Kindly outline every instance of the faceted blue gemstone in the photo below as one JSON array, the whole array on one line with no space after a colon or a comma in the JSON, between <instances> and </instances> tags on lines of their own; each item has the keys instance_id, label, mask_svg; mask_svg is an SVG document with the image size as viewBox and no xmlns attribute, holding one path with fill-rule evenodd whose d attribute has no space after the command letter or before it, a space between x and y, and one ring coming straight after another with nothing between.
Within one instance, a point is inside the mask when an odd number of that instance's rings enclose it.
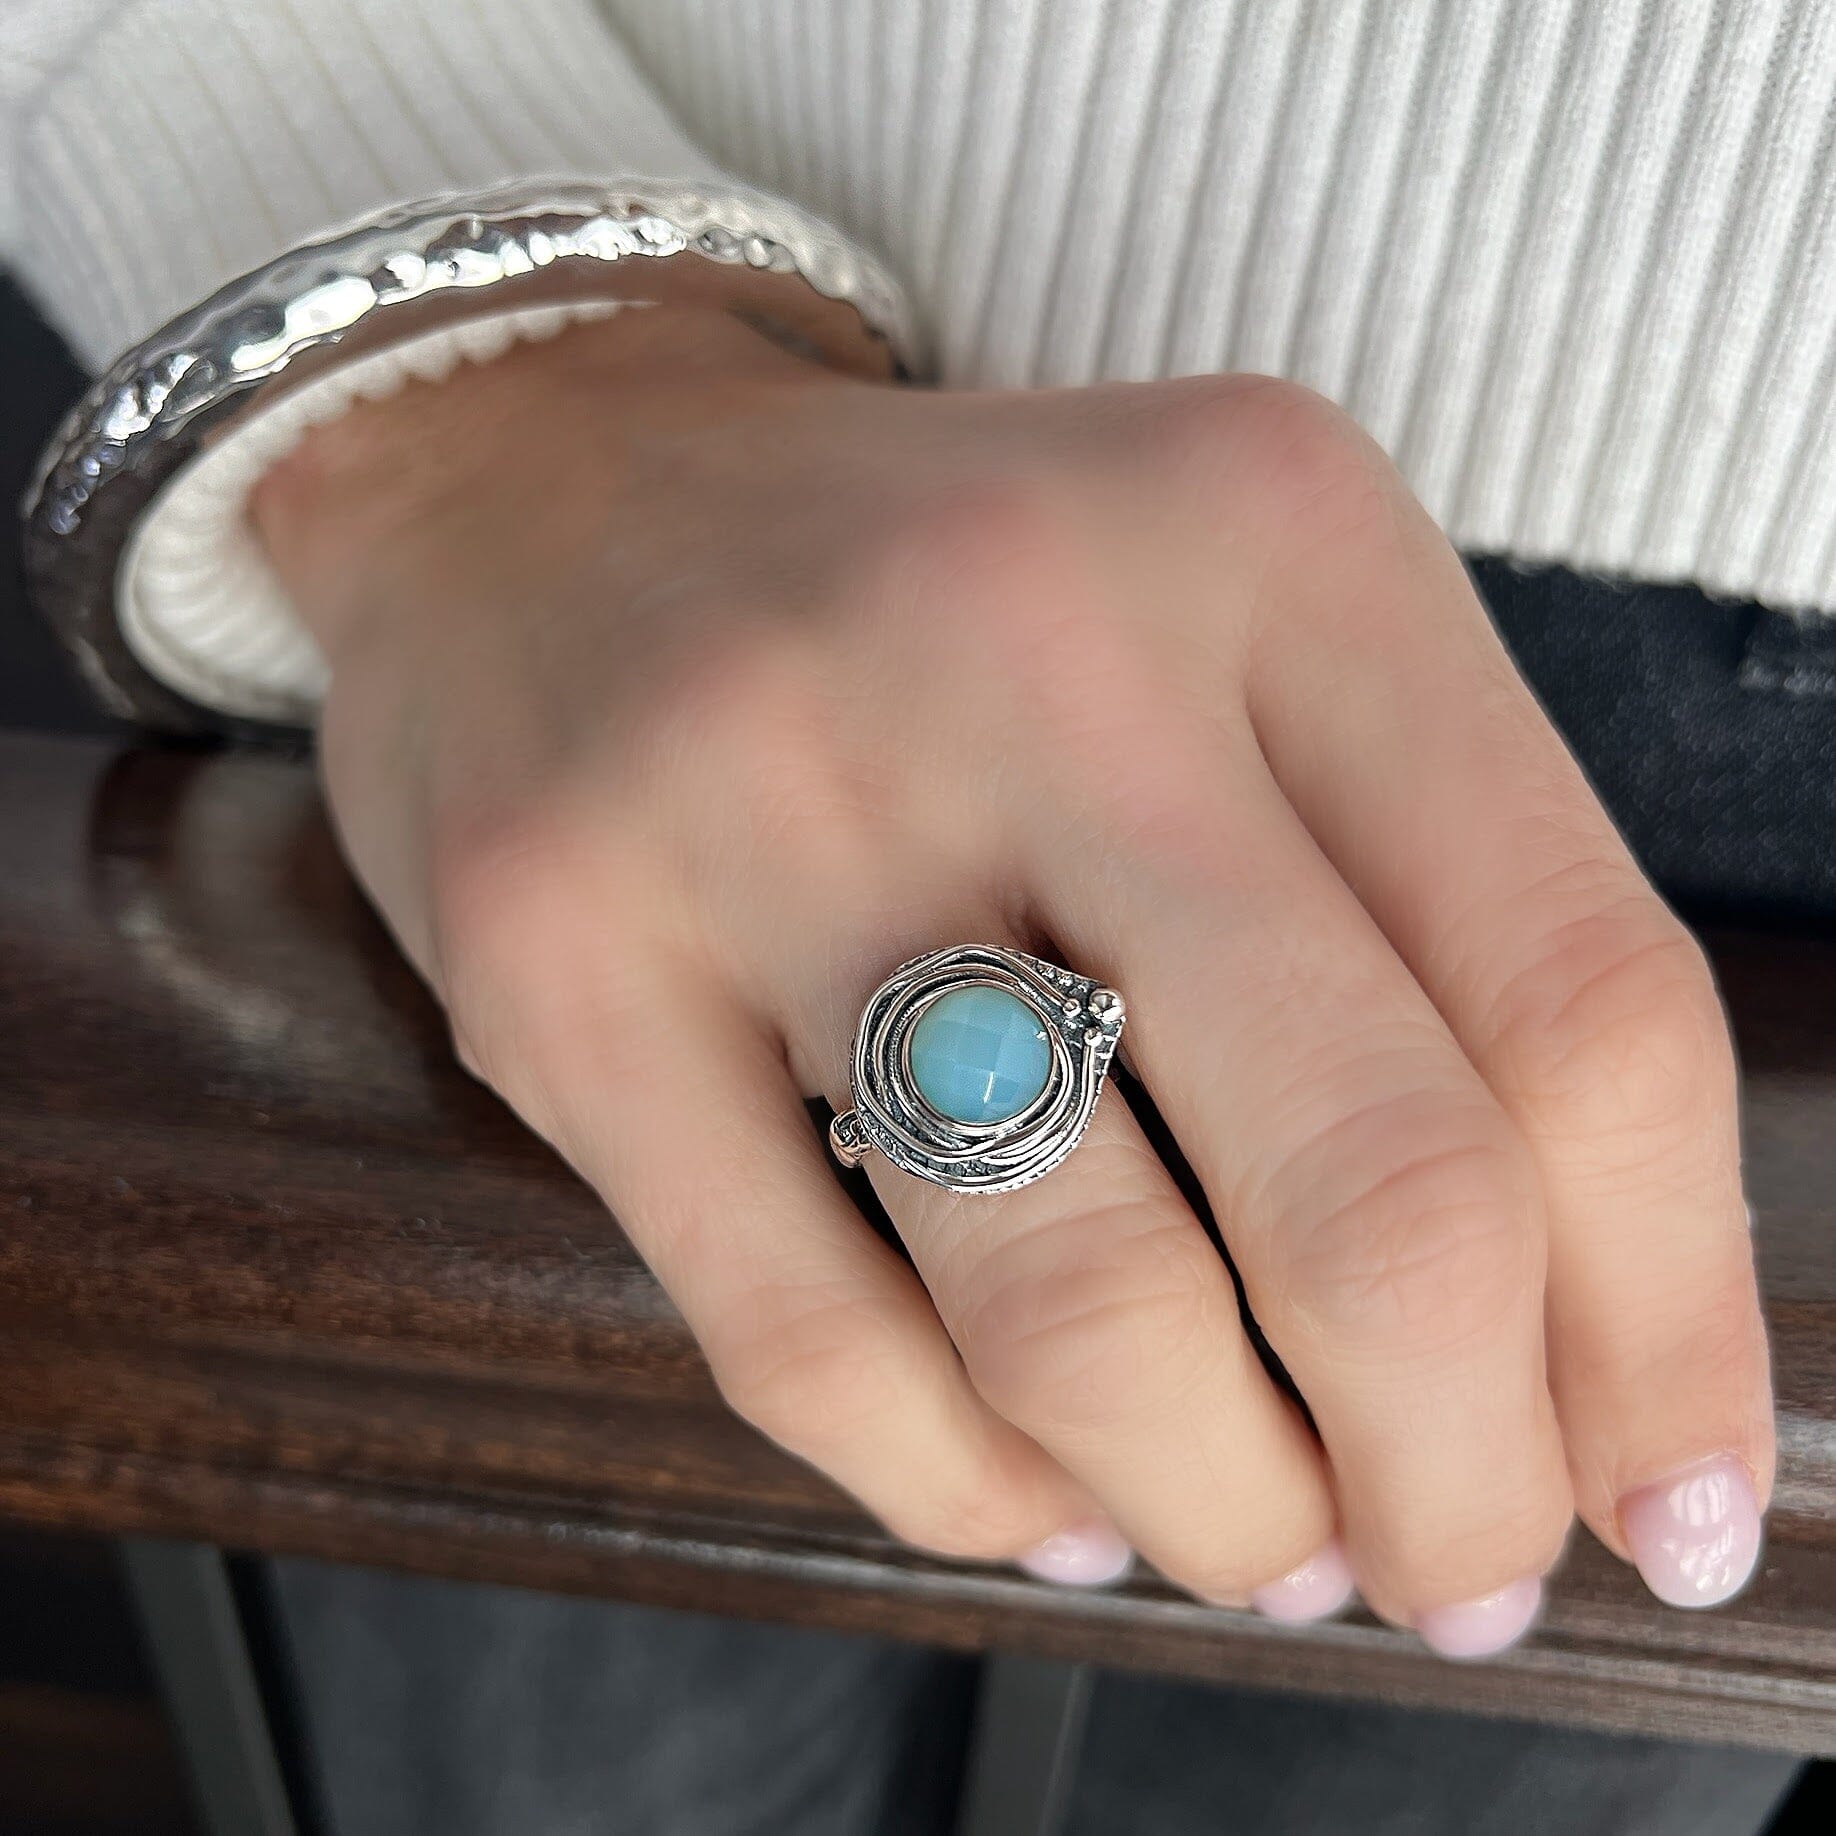
<instances>
[{"instance_id":1,"label":"faceted blue gemstone","mask_svg":"<svg viewBox=\"0 0 1836 1836\"><path fill-rule=\"evenodd\" d=\"M995 987L973 986L949 991L926 1007L909 1035L909 1058L913 1079L926 1104L942 1115L959 1122L985 1124L1007 1120L1028 1107L1045 1090L1053 1060L1046 1028L1038 1013L1018 997Z\"/></svg>"}]
</instances>

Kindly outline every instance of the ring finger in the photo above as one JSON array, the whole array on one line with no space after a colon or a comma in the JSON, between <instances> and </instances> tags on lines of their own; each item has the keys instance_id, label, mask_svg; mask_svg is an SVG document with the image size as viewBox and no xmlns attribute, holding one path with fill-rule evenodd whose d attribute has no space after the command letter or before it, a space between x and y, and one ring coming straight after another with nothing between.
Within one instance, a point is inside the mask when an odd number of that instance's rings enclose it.
<instances>
[{"instance_id":1,"label":"ring finger","mask_svg":"<svg viewBox=\"0 0 1836 1836\"><path fill-rule=\"evenodd\" d=\"M1115 1090L1103 1095L1069 1172L1000 1195L965 1197L870 1160L873 1180L982 1396L1092 1491L1129 1539L1168 1577L1206 1599L1252 1598L1278 1612L1294 1595L1280 1584L1329 1548L1335 1513L1317 1443L1298 1411L1269 1378L1242 1328L1234 1288L1222 1260ZM1007 943L1008 926L988 909L961 909L893 936L802 957L830 971L838 960L862 965L849 986L811 986L808 967L775 984L805 991L786 1023L796 1055L814 1069L830 1102L847 1107L849 1047L860 1006L880 976L919 951L954 942ZM1326 1576L1338 1571L1336 1552L1325 1555L1308 1602L1322 1609L1340 1602Z\"/></svg>"}]
</instances>

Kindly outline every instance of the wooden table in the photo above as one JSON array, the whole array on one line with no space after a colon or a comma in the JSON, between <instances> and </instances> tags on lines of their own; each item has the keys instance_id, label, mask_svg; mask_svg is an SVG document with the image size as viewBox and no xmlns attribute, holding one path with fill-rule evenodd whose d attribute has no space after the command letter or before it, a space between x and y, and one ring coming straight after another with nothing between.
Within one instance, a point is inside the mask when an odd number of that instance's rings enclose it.
<instances>
[{"instance_id":1,"label":"wooden table","mask_svg":"<svg viewBox=\"0 0 1836 1836\"><path fill-rule=\"evenodd\" d=\"M1661 1607L1585 1536L1577 1535L1536 1637L1501 1659L1455 1668L1366 1617L1300 1630L1194 1604L1148 1576L1106 1595L1059 1592L1002 1570L954 1566L896 1547L821 1479L761 1441L724 1412L689 1337L612 1220L539 1143L450 1062L440 1019L350 887L327 840L306 768L274 757L117 750L106 741L0 736L0 1517L315 1556L1217 1679L1825 1753L1836 1751L1836 940L1727 931L1711 937L1745 1059L1749 1164L1781 1397L1782 1472L1764 1574L1740 1602L1698 1617Z\"/></svg>"}]
</instances>

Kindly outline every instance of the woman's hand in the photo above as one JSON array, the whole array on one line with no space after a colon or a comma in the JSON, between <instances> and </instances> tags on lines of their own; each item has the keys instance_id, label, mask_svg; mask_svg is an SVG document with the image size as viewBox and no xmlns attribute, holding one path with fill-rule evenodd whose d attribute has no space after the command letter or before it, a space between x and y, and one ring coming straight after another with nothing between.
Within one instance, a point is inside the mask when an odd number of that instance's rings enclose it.
<instances>
[{"instance_id":1,"label":"woman's hand","mask_svg":"<svg viewBox=\"0 0 1836 1836\"><path fill-rule=\"evenodd\" d=\"M1378 451L1326 403L1290 385L1247 377L1024 394L929 393L861 383L801 364L726 316L649 308L574 331L324 428L263 484L256 511L275 561L333 665L322 766L349 859L451 1016L460 1054L605 1195L693 1327L732 1406L925 1548L1095 1576L1121 1534L1193 1593L1296 1615L1335 1604L1336 1535L1372 1606L1454 1654L1493 1648L1523 1628L1577 1508L1665 1597L1708 1605L1746 1578L1773 1462L1767 1365L1739 1178L1732 1057L1699 949L1653 895L1495 639L1457 560ZM1229 1274L1114 1089L1065 1168L1010 1195L964 1199L877 1165L874 1178L917 1269L883 1246L843 1196L801 1099L847 1106L849 1037L865 995L903 959L970 940L1035 947L1125 991L1131 1060L1204 1184L1260 1325L1308 1402L1318 1435L1265 1372L1241 1325Z\"/></svg>"}]
</instances>

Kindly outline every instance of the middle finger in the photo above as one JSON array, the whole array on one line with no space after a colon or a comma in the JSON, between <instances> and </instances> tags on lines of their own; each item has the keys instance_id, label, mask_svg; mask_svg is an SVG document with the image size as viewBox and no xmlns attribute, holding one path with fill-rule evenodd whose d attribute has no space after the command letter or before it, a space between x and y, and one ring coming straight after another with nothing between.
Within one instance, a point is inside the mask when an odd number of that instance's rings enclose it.
<instances>
[{"instance_id":1,"label":"middle finger","mask_svg":"<svg viewBox=\"0 0 1836 1836\"><path fill-rule=\"evenodd\" d=\"M1111 976L1130 1001L1131 1056L1210 1194L1259 1322L1313 1410L1332 1468L1344 1531L1367 1598L1451 1654L1477 1654L1522 1631L1571 1519L1572 1501L1544 1368L1541 1309L1544 1252L1540 1195L1526 1147L1423 993L1281 797L1247 726L1224 733L1162 721L1143 769L1077 772L1044 789L1022 845L1044 921L1089 972Z\"/></svg>"}]
</instances>

